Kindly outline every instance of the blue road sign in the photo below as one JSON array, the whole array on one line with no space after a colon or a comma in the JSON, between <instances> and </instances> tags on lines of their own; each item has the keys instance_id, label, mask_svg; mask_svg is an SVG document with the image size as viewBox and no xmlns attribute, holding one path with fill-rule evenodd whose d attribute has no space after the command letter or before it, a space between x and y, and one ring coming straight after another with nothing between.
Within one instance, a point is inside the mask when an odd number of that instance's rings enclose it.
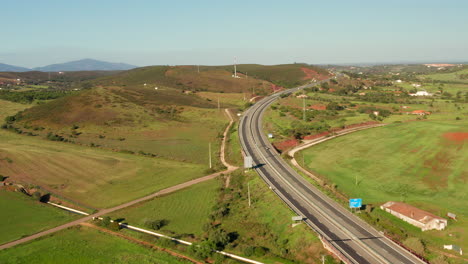
<instances>
[{"instance_id":1,"label":"blue road sign","mask_svg":"<svg viewBox=\"0 0 468 264\"><path fill-rule=\"evenodd\" d=\"M357 198L353 199L350 199L349 202L349 207L352 208L361 208L362 206L362 198Z\"/></svg>"}]
</instances>

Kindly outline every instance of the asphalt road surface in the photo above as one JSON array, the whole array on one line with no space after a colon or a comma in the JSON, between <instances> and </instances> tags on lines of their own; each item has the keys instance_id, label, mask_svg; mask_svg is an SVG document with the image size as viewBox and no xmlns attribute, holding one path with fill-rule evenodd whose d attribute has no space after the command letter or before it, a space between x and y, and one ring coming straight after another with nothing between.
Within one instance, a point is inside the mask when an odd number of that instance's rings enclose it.
<instances>
[{"instance_id":1,"label":"asphalt road surface","mask_svg":"<svg viewBox=\"0 0 468 264\"><path fill-rule=\"evenodd\" d=\"M425 263L387 238L343 207L325 195L296 172L283 160L270 143L263 132L262 123L263 111L282 94L298 91L321 83L317 82L288 90L269 96L254 104L243 116L239 126L241 143L245 154L252 157L255 169L277 195L294 211L305 218L305 222L325 239L337 250L341 253L347 263Z\"/></svg>"}]
</instances>

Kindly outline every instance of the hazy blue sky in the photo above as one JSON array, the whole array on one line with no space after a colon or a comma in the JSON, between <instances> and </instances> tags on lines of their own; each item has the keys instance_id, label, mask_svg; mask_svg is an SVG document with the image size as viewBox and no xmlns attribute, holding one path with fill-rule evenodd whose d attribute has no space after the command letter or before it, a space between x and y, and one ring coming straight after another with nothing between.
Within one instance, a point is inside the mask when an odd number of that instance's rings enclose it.
<instances>
[{"instance_id":1,"label":"hazy blue sky","mask_svg":"<svg viewBox=\"0 0 468 264\"><path fill-rule=\"evenodd\" d=\"M355 0L257 1L253 0L217 1L138 0L128 1L111 0L80 1L22 0L0 0L0 62L22 66L32 67L84 58L90 58L135 64L139 66L161 64L229 64L237 57L239 63L254 63L271 64L296 62L325 63L390 62L411 61L468 61L468 0L407 0L385 1L381 0L363 1Z\"/></svg>"}]
</instances>

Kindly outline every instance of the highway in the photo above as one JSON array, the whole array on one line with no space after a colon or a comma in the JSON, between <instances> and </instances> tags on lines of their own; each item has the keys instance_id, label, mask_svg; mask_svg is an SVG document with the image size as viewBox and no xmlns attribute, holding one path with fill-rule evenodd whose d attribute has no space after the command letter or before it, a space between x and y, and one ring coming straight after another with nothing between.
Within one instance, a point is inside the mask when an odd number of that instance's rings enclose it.
<instances>
[{"instance_id":1,"label":"highway","mask_svg":"<svg viewBox=\"0 0 468 264\"><path fill-rule=\"evenodd\" d=\"M342 206L328 197L306 180L289 166L280 156L268 140L263 132L262 121L263 112L282 94L298 91L321 83L317 82L277 93L267 97L256 103L244 113L239 125L240 139L245 155L252 156L254 168L276 194L296 213L304 217L306 224L314 230L335 249L342 260L346 263L358 263L362 264L369 263L425 263L381 234Z\"/></svg>"}]
</instances>

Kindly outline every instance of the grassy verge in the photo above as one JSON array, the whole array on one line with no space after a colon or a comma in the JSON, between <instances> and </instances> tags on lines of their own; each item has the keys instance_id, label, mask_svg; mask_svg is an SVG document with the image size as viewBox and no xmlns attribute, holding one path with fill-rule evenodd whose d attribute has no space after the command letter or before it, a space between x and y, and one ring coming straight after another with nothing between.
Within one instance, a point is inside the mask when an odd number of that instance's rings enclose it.
<instances>
[{"instance_id":1,"label":"grassy verge","mask_svg":"<svg viewBox=\"0 0 468 264\"><path fill-rule=\"evenodd\" d=\"M85 227L78 227L59 232L47 237L42 238L13 248L0 251L0 262L5 263L71 263L139 263L190 263L190 262L176 258L164 252L155 251L114 236L109 235L96 230Z\"/></svg>"},{"instance_id":2,"label":"grassy verge","mask_svg":"<svg viewBox=\"0 0 468 264\"><path fill-rule=\"evenodd\" d=\"M48 229L69 221L76 219L79 216L52 207L34 200L30 197L18 192L12 192L4 190L0 190L0 210L2 213L3 222L0 226L0 244L10 241Z\"/></svg>"}]
</instances>

